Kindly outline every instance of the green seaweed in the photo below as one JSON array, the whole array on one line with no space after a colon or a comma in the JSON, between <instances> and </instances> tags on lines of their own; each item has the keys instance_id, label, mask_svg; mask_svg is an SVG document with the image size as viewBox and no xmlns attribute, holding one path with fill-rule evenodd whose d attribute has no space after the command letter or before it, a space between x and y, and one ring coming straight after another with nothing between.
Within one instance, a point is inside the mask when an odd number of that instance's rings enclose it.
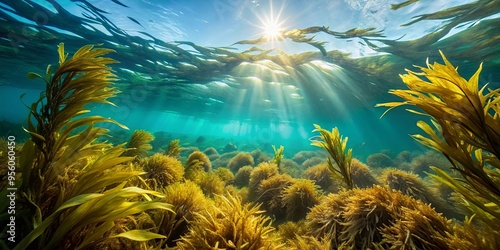
<instances>
[{"instance_id":1,"label":"green seaweed","mask_svg":"<svg viewBox=\"0 0 500 250\"><path fill-rule=\"evenodd\" d=\"M279 148L277 148L273 145L272 145L274 153L274 159L273 159L275 164L277 165L278 169L279 169L281 161L283 158L283 156L284 146L282 145L281 144Z\"/></svg>"},{"instance_id":2,"label":"green seaweed","mask_svg":"<svg viewBox=\"0 0 500 250\"><path fill-rule=\"evenodd\" d=\"M323 148L331 155L328 158L328 166L334 177L341 180L346 184L349 189L352 189L354 186L352 179L352 171L351 167L352 153L352 149L348 149L346 154L345 152L347 145L348 137L342 138L338 129L334 128L331 132L322 128L318 125L314 124L315 129L312 131L320 133L319 139L315 139L311 140L311 145ZM335 161L337 167L333 164L332 159Z\"/></svg>"}]
</instances>

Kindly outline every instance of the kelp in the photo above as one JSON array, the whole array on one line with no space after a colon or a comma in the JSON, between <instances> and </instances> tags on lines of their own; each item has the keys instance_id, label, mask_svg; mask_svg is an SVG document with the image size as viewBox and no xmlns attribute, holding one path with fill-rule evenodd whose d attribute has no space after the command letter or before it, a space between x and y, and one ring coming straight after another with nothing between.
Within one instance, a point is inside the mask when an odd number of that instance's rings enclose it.
<instances>
[{"instance_id":1,"label":"kelp","mask_svg":"<svg viewBox=\"0 0 500 250\"><path fill-rule=\"evenodd\" d=\"M278 169L279 169L281 161L283 158L283 156L284 146L282 145L281 144L279 148L276 148L273 144L272 146L274 153L273 162L277 165Z\"/></svg>"},{"instance_id":2,"label":"kelp","mask_svg":"<svg viewBox=\"0 0 500 250\"><path fill-rule=\"evenodd\" d=\"M348 137L342 138L338 129L334 128L331 132L322 128L318 125L314 124L315 129L312 131L320 133L319 139L315 139L311 140L311 145L323 148L328 152L330 156L327 161L330 170L335 178L342 180L346 184L349 189L352 189L354 186L352 179L352 171L351 167L352 153L352 149L348 149L346 153ZM332 160L336 163L337 167L333 164Z\"/></svg>"},{"instance_id":3,"label":"kelp","mask_svg":"<svg viewBox=\"0 0 500 250\"><path fill-rule=\"evenodd\" d=\"M34 248L39 249L75 249L90 247L100 241L113 226L116 219L139 213L147 209L161 209L170 210L170 205L153 200L154 197L162 197L160 193L135 187L125 187L129 178L143 174L138 171L115 171L134 158L121 156L125 151L124 144L115 146L106 142L97 142L98 138L107 134L108 130L94 125L102 122L113 123L123 128L127 128L111 119L98 116L81 116L91 111L83 107L94 102L113 105L108 99L120 92L111 86L116 79L108 65L117 61L102 56L114 51L87 45L82 47L70 59L64 50L64 44L60 43L58 51L59 55L59 67L53 72L52 65L48 66L44 77L35 73L29 73L28 78L42 78L46 85L46 91L42 92L39 99L29 106L30 112L28 117L26 130L31 136L23 146L19 166L22 177L17 180L19 208L17 215L26 219L17 225L18 238L24 238L18 242L14 249ZM115 235L110 237L140 238L134 237L139 231L134 231L127 234ZM161 235L145 233L146 238L161 238ZM7 200L2 200L0 207L6 208ZM7 218L4 213L0 218Z\"/></svg>"},{"instance_id":4,"label":"kelp","mask_svg":"<svg viewBox=\"0 0 500 250\"><path fill-rule=\"evenodd\" d=\"M152 149L152 145L149 143L154 140L154 136L151 133L144 130L135 130L132 135L127 145L128 150L122 155L125 156L134 156L138 158L142 158L147 156L148 151Z\"/></svg>"},{"instance_id":5,"label":"kelp","mask_svg":"<svg viewBox=\"0 0 500 250\"><path fill-rule=\"evenodd\" d=\"M166 150L165 151L165 155L177 158L178 160L180 157L180 153L182 150L182 149L179 144L180 140L176 139L177 140L172 140L169 144Z\"/></svg>"},{"instance_id":6,"label":"kelp","mask_svg":"<svg viewBox=\"0 0 500 250\"><path fill-rule=\"evenodd\" d=\"M403 102L391 102L376 105L392 108L406 105L415 106L424 112L408 109L409 112L431 117L430 123L423 121L418 121L416 125L428 135L412 135L413 138L423 145L442 153L450 162L454 168L463 178L454 178L442 169L431 167L437 173L430 175L462 195L470 204L471 210L476 210L476 216L488 225L493 226L499 222L500 216L500 120L499 116L500 108L500 89L488 89L488 93L484 94L487 85L479 89L479 77L481 70L481 66L469 80L462 78L455 67L448 61L442 52L440 52L445 64L435 63L431 64L427 63L427 67L418 67L423 71L419 73L407 70L408 74L400 76L404 83L408 86L409 90L391 90L390 93L402 98ZM477 208L487 213L477 213ZM425 77L428 81L420 78Z\"/></svg>"},{"instance_id":7,"label":"kelp","mask_svg":"<svg viewBox=\"0 0 500 250\"><path fill-rule=\"evenodd\" d=\"M190 226L189 232L181 237L177 244L178 249L245 249L249 250L260 249L283 249L283 246L276 243L280 240L272 234L275 229L271 224L271 218L261 214L264 212L260 210L259 205L255 205L251 203L242 204L240 198L229 195L224 196L217 196L215 204L207 208L203 212L195 213L195 217Z\"/></svg>"}]
</instances>

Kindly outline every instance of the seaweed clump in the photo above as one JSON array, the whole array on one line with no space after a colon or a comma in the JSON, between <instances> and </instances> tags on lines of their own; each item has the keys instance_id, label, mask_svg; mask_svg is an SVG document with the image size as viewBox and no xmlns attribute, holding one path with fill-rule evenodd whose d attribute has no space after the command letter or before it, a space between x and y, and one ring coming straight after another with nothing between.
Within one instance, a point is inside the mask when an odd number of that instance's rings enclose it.
<instances>
[{"instance_id":1,"label":"seaweed clump","mask_svg":"<svg viewBox=\"0 0 500 250\"><path fill-rule=\"evenodd\" d=\"M185 176L188 179L195 181L204 173L209 172L211 171L212 167L210 160L203 152L199 151L193 151L188 157L186 161L186 165Z\"/></svg>"},{"instance_id":2,"label":"seaweed clump","mask_svg":"<svg viewBox=\"0 0 500 250\"><path fill-rule=\"evenodd\" d=\"M307 225L312 236L318 238L330 238L333 248L348 249L367 249L377 245L385 249L401 248L418 249L449 249L445 239L452 231L449 221L436 212L429 206L420 201L405 195L380 186L375 186L370 188L362 189L357 188L329 195L318 205L312 208L306 219Z\"/></svg>"},{"instance_id":3,"label":"seaweed clump","mask_svg":"<svg viewBox=\"0 0 500 250\"><path fill-rule=\"evenodd\" d=\"M145 180L148 185L155 190L162 188L181 180L184 175L184 168L179 160L173 157L164 155L159 153L157 153L152 156L141 159L138 164L141 166L146 173Z\"/></svg>"},{"instance_id":4,"label":"seaweed clump","mask_svg":"<svg viewBox=\"0 0 500 250\"><path fill-rule=\"evenodd\" d=\"M304 175L307 179L312 180L324 191L327 192L332 192L337 191L339 187L336 186L334 181L331 175L331 172L327 163L321 163L307 169L304 171Z\"/></svg>"},{"instance_id":5,"label":"seaweed clump","mask_svg":"<svg viewBox=\"0 0 500 250\"><path fill-rule=\"evenodd\" d=\"M379 183L371 171L369 166L354 158L351 163L352 175L353 184L357 187L363 188L368 187L379 184Z\"/></svg>"},{"instance_id":6,"label":"seaweed clump","mask_svg":"<svg viewBox=\"0 0 500 250\"><path fill-rule=\"evenodd\" d=\"M245 167L240 168L236 174L235 173L233 184L237 187L244 187L249 185L250 177L252 170L253 172L253 167L249 166L243 166Z\"/></svg>"},{"instance_id":7,"label":"seaweed clump","mask_svg":"<svg viewBox=\"0 0 500 250\"><path fill-rule=\"evenodd\" d=\"M319 192L317 187L312 180L300 179L295 181L289 186L284 189L281 194L283 206L286 210L286 217L288 220L297 221L304 218L311 208L316 205L319 201Z\"/></svg>"},{"instance_id":8,"label":"seaweed clump","mask_svg":"<svg viewBox=\"0 0 500 250\"><path fill-rule=\"evenodd\" d=\"M124 152L123 156L136 156L137 158L141 158L147 156L148 151L152 149L152 145L149 143L154 140L154 136L150 133L144 130L135 130L126 146L129 149L125 152Z\"/></svg>"},{"instance_id":9,"label":"seaweed clump","mask_svg":"<svg viewBox=\"0 0 500 250\"><path fill-rule=\"evenodd\" d=\"M197 213L189 228L189 232L181 238L177 245L179 249L246 249L250 250L265 249L279 249L282 247L276 244L277 240L271 233L275 230L270 224L271 220L260 211L258 206L251 204L242 205L240 198L227 195L229 196L219 196L215 203L214 207L203 212Z\"/></svg>"},{"instance_id":10,"label":"seaweed clump","mask_svg":"<svg viewBox=\"0 0 500 250\"><path fill-rule=\"evenodd\" d=\"M249 153L244 152L240 152L231 159L227 165L227 169L228 168L235 173L242 167L246 166L250 166L254 165L254 160L253 156Z\"/></svg>"},{"instance_id":11,"label":"seaweed clump","mask_svg":"<svg viewBox=\"0 0 500 250\"><path fill-rule=\"evenodd\" d=\"M277 221L285 219L286 215L286 210L283 203L283 198L282 194L284 190L294 183L294 179L290 176L286 174L278 174L261 181L258 187L257 192L255 195L257 197L254 202L262 204L262 209L266 210L267 214L273 216Z\"/></svg>"},{"instance_id":12,"label":"seaweed clump","mask_svg":"<svg viewBox=\"0 0 500 250\"><path fill-rule=\"evenodd\" d=\"M254 200L258 199L259 194L259 190L261 182L275 175L278 175L278 169L275 163L266 162L262 162L258 166L254 168L250 174L249 185L249 191L248 195L249 199Z\"/></svg>"},{"instance_id":13,"label":"seaweed clump","mask_svg":"<svg viewBox=\"0 0 500 250\"><path fill-rule=\"evenodd\" d=\"M167 147L167 148L165 151L165 155L177 158L178 159L180 158L180 154L183 149L179 146L180 140L176 139L178 140L172 140Z\"/></svg>"},{"instance_id":14,"label":"seaweed clump","mask_svg":"<svg viewBox=\"0 0 500 250\"><path fill-rule=\"evenodd\" d=\"M447 214L448 216L452 215L454 217L461 217L457 212L453 210L448 208L445 200L440 197L431 189L427 187L423 181L416 174L408 173L407 172L395 169L386 169L382 174L381 178L382 182L390 188L401 192L406 195L422 201L425 203L429 204L439 212Z\"/></svg>"},{"instance_id":15,"label":"seaweed clump","mask_svg":"<svg viewBox=\"0 0 500 250\"><path fill-rule=\"evenodd\" d=\"M171 213L160 210L156 210L150 213L157 225L159 234L167 236L165 245L171 247L175 246L175 241L187 233L190 222L194 220L195 214L202 212L210 203L208 202L199 186L188 180L183 183L179 182L169 185L161 191L164 195L163 201L172 205L172 210L176 213Z\"/></svg>"}]
</instances>

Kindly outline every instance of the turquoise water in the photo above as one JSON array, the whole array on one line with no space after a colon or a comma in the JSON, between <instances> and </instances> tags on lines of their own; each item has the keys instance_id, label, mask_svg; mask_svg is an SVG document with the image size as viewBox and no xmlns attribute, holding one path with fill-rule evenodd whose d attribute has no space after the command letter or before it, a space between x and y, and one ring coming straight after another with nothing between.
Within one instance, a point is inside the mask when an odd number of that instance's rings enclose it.
<instances>
[{"instance_id":1,"label":"turquoise water","mask_svg":"<svg viewBox=\"0 0 500 250\"><path fill-rule=\"evenodd\" d=\"M498 32L500 7L497 1L419 1L394 10L390 8L396 1L241 1L142 1L76 1L0 1L0 50L2 57L0 64L0 99L4 108L0 111L0 120L22 124L28 113L19 98L24 92L23 102L30 104L44 88L43 82L25 78L28 71L43 73L47 64L57 64L57 44L63 41L70 54L84 44L99 44L117 51L110 56L119 61L113 68L120 79L115 85L123 92L112 100L118 107L92 106L93 113L111 117L133 130L144 129L153 133L166 132L180 138L184 146L208 146L210 142L220 148L230 141L242 149L258 148L272 153L271 145L285 145L285 157L292 157L297 151L314 149L309 145L314 123L326 128L338 127L342 135L349 137L349 147L353 148L354 156L363 159L374 153L387 150L396 154L402 151L426 151L407 135L420 132L415 124L419 117L398 108L379 120L385 109L373 107L378 103L399 99L387 93L389 89L406 88L398 76L414 65L425 65L426 60L442 62L437 51L441 49L466 79L483 63L482 84L489 82L492 87L499 86ZM274 41L266 32L274 26L276 32ZM207 139L203 144L197 145L196 139L201 136ZM302 31L299 37L286 31ZM356 27L359 33L348 32ZM116 133L119 127L109 127Z\"/></svg>"},{"instance_id":2,"label":"turquoise water","mask_svg":"<svg viewBox=\"0 0 500 250\"><path fill-rule=\"evenodd\" d=\"M454 1L325 0L313 1L208 0L204 1L124 0L101 1L97 0L0 0L0 197L0 224L4 225L0 239L1 249L412 249L500 249L500 188L499 61L500 0ZM403 102L390 90L407 90L399 93L437 120L410 106L395 108L381 118L387 108L377 108L378 103L393 106ZM413 79L412 93L399 76L409 83L408 70L422 71L432 80L432 85ZM466 85L444 61L443 53L465 78L475 77ZM115 51L102 56L98 47ZM35 74L46 75L45 80L33 79ZM482 65L479 81L474 73ZM108 69L109 57L117 61ZM484 91L477 94L476 81ZM109 81L110 69L117 77ZM432 123L436 128L424 127Z\"/></svg>"}]
</instances>

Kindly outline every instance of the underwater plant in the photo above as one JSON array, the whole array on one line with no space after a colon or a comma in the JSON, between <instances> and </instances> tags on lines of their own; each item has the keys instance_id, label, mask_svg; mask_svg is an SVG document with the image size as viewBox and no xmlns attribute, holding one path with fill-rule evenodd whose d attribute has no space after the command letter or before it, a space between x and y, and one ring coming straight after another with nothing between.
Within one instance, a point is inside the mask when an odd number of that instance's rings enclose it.
<instances>
[{"instance_id":1,"label":"underwater plant","mask_svg":"<svg viewBox=\"0 0 500 250\"><path fill-rule=\"evenodd\" d=\"M376 168L383 169L389 167L393 167L394 162L393 161L390 156L385 153L381 152L382 153L377 153L369 155L366 160L366 164L371 168L375 169Z\"/></svg>"},{"instance_id":2,"label":"underwater plant","mask_svg":"<svg viewBox=\"0 0 500 250\"><path fill-rule=\"evenodd\" d=\"M259 206L248 203L243 205L238 197L228 196L217 196L214 207L203 212L197 213L189 228L189 232L181 238L177 245L180 250L187 249L193 250L204 249L245 249L249 250L268 249L281 249L283 246L275 244L278 240L271 234L275 229L270 224L270 218L262 214L263 211L259 210Z\"/></svg>"},{"instance_id":3,"label":"underwater plant","mask_svg":"<svg viewBox=\"0 0 500 250\"><path fill-rule=\"evenodd\" d=\"M450 248L446 240L453 231L449 221L433 210L430 206L419 204L416 208L401 207L401 214L399 218L386 227L380 230L383 237L383 245L390 246L390 249L458 249L462 249L463 246L457 246L457 248ZM467 248L471 250L475 248Z\"/></svg>"},{"instance_id":4,"label":"underwater plant","mask_svg":"<svg viewBox=\"0 0 500 250\"><path fill-rule=\"evenodd\" d=\"M306 169L313 166L320 164L324 162L324 159L317 157L312 157L302 162L301 166L300 164L301 169Z\"/></svg>"},{"instance_id":5,"label":"underwater plant","mask_svg":"<svg viewBox=\"0 0 500 250\"><path fill-rule=\"evenodd\" d=\"M229 162L232 158L238 154L237 150L232 152L226 153L221 154L212 164L215 168L220 167L227 167Z\"/></svg>"},{"instance_id":6,"label":"underwater plant","mask_svg":"<svg viewBox=\"0 0 500 250\"><path fill-rule=\"evenodd\" d=\"M141 158L147 156L148 151L152 149L152 145L149 143L154 140L154 136L150 133L144 130L135 130L126 146L128 150L124 152L123 156L136 156L137 158Z\"/></svg>"},{"instance_id":7,"label":"underwater plant","mask_svg":"<svg viewBox=\"0 0 500 250\"><path fill-rule=\"evenodd\" d=\"M427 176L426 172L430 172L432 166L437 167L449 173L451 173L452 166L445 156L435 151L428 150L428 151L414 157L409 165L409 171L417 174L421 176Z\"/></svg>"},{"instance_id":8,"label":"underwater plant","mask_svg":"<svg viewBox=\"0 0 500 250\"><path fill-rule=\"evenodd\" d=\"M249 153L253 156L254 160L254 164L259 164L263 162L266 162L272 160L270 156L264 152L263 153L260 149L256 149L252 151Z\"/></svg>"},{"instance_id":9,"label":"underwater plant","mask_svg":"<svg viewBox=\"0 0 500 250\"><path fill-rule=\"evenodd\" d=\"M165 155L177 158L178 159L180 158L180 154L182 150L182 149L179 144L180 140L176 139L171 141L170 142L165 151Z\"/></svg>"},{"instance_id":10,"label":"underwater plant","mask_svg":"<svg viewBox=\"0 0 500 250\"><path fill-rule=\"evenodd\" d=\"M308 159L315 157L318 157L318 155L316 152L310 151L300 151L293 156L292 160L296 162L297 164L301 165L302 163Z\"/></svg>"},{"instance_id":11,"label":"underwater plant","mask_svg":"<svg viewBox=\"0 0 500 250\"><path fill-rule=\"evenodd\" d=\"M211 162L215 161L216 160L220 157L218 151L213 147L208 147L210 148L206 148L203 152L204 154L208 156Z\"/></svg>"},{"instance_id":12,"label":"underwater plant","mask_svg":"<svg viewBox=\"0 0 500 250\"><path fill-rule=\"evenodd\" d=\"M212 172L207 173L203 172L197 178L194 182L201 188L204 194L208 197L213 197L216 195L220 195L224 194L225 182L219 178L219 176Z\"/></svg>"},{"instance_id":13,"label":"underwater plant","mask_svg":"<svg viewBox=\"0 0 500 250\"><path fill-rule=\"evenodd\" d=\"M485 227L477 226L473 224L474 217L466 217L463 224L454 223L452 227L453 229L453 234L449 234L448 236L443 239L446 243L448 245L448 249L479 249L477 250L486 249L500 249L500 230L497 229L488 231L485 234Z\"/></svg>"},{"instance_id":14,"label":"underwater plant","mask_svg":"<svg viewBox=\"0 0 500 250\"><path fill-rule=\"evenodd\" d=\"M113 235L118 235L125 232L129 232L134 230L137 228L141 228L145 229L154 228L155 224L149 215L144 212L135 216L129 216L115 220L115 225L105 234L105 238L95 244L94 249L106 249L110 250L117 249L148 249L150 242L146 241L135 241L128 238L120 237L113 237ZM76 239L70 239L73 240L78 240Z\"/></svg>"},{"instance_id":15,"label":"underwater plant","mask_svg":"<svg viewBox=\"0 0 500 250\"><path fill-rule=\"evenodd\" d=\"M199 151L193 151L188 157L185 164L185 177L196 182L197 179L199 175L201 175L206 172L210 172L212 168L212 166L209 158L203 152Z\"/></svg>"},{"instance_id":16,"label":"underwater plant","mask_svg":"<svg viewBox=\"0 0 500 250\"><path fill-rule=\"evenodd\" d=\"M316 239L316 238L311 236L307 236L297 235L296 237L287 239L287 244L289 248L289 249L296 250L329 250L333 249L331 245L331 239L327 238L321 238L321 240Z\"/></svg>"},{"instance_id":17,"label":"underwater plant","mask_svg":"<svg viewBox=\"0 0 500 250\"><path fill-rule=\"evenodd\" d=\"M314 128L313 132L319 132L320 136L315 139L311 139L311 145L323 148L329 153L328 161L328 165L331 172L334 177L341 180L345 183L348 188L353 188L352 175L351 165L352 153L352 149L348 149L345 154L348 139L347 137L343 138L337 128L332 129L332 133L322 128L318 125L314 124L315 130ZM336 168L332 161L332 158L336 164Z\"/></svg>"},{"instance_id":18,"label":"underwater plant","mask_svg":"<svg viewBox=\"0 0 500 250\"><path fill-rule=\"evenodd\" d=\"M253 166L254 164L254 160L251 154L250 154L246 152L241 152L232 157L230 161L228 162L227 167L228 168L235 173L242 167L245 166Z\"/></svg>"},{"instance_id":19,"label":"underwater plant","mask_svg":"<svg viewBox=\"0 0 500 250\"><path fill-rule=\"evenodd\" d=\"M281 163L280 169L279 167L279 172L284 174L288 174L293 177L296 178L300 178L303 171L298 164L294 161L290 159L282 159L280 165Z\"/></svg>"},{"instance_id":20,"label":"underwater plant","mask_svg":"<svg viewBox=\"0 0 500 250\"><path fill-rule=\"evenodd\" d=\"M283 201L282 192L288 187L294 183L294 179L290 176L285 174L279 174L271 177L262 181L259 186L255 195L257 197L253 202L262 204L261 208L265 210L268 215L273 216L277 220L283 220L286 216L286 211L283 205Z\"/></svg>"},{"instance_id":21,"label":"underwater plant","mask_svg":"<svg viewBox=\"0 0 500 250\"><path fill-rule=\"evenodd\" d=\"M328 164L326 162L315 165L309 168L304 171L304 175L307 179L312 180L324 191L327 192L332 192L337 190L339 188L335 186L335 185L330 172Z\"/></svg>"},{"instance_id":22,"label":"underwater plant","mask_svg":"<svg viewBox=\"0 0 500 250\"><path fill-rule=\"evenodd\" d=\"M162 188L181 180L184 175L184 168L181 162L176 158L157 153L152 156L141 159L138 163L146 173L144 177L145 177L145 182L154 190L159 190Z\"/></svg>"},{"instance_id":23,"label":"underwater plant","mask_svg":"<svg viewBox=\"0 0 500 250\"><path fill-rule=\"evenodd\" d=\"M198 152L197 151L201 152L199 148L194 146L190 146L188 147L183 147L180 153L180 157L184 159L188 157L188 156L194 152Z\"/></svg>"},{"instance_id":24,"label":"underwater plant","mask_svg":"<svg viewBox=\"0 0 500 250\"><path fill-rule=\"evenodd\" d=\"M362 188L371 187L374 185L378 185L379 183L371 171L369 166L363 163L357 159L353 158L351 163L352 179L354 186Z\"/></svg>"},{"instance_id":25,"label":"underwater plant","mask_svg":"<svg viewBox=\"0 0 500 250\"><path fill-rule=\"evenodd\" d=\"M303 219L312 207L316 205L319 201L319 194L317 186L313 181L305 179L299 179L293 181L293 183L284 189L281 195L282 197L282 205L285 209L286 213L286 217L288 220L297 221Z\"/></svg>"},{"instance_id":26,"label":"underwater plant","mask_svg":"<svg viewBox=\"0 0 500 250\"><path fill-rule=\"evenodd\" d=\"M280 164L283 157L284 146L282 145L281 144L279 148L276 148L273 144L272 147L274 152L274 156L273 160L276 165L277 165L278 169L280 169Z\"/></svg>"},{"instance_id":27,"label":"underwater plant","mask_svg":"<svg viewBox=\"0 0 500 250\"><path fill-rule=\"evenodd\" d=\"M127 128L111 119L98 116L79 116L91 111L84 109L87 104L96 103L113 104L107 100L119 92L111 85L116 79L108 64L117 63L113 59L102 56L113 51L88 45L82 47L70 59L64 50L64 43L58 46L59 64L54 73L52 66L48 66L44 77L35 73L29 73L28 78L42 78L46 84L46 91L42 92L39 99L29 106L30 112L27 120L28 126L25 130L32 136L25 143L22 149L19 167L22 177L16 180L18 208L16 214L27 219L16 221L16 231L18 239L14 249L71 249L91 247L106 237L124 237L134 240L145 240L164 237L163 236L142 230L134 230L115 235L104 236L115 225L114 221L150 209L159 209L170 210L171 206L153 198L162 196L158 192L125 186L128 179L140 175L139 171L112 171L134 158L120 156L125 151L124 144L114 146L105 142L96 143L98 137L106 134L109 130L94 125L101 122L113 123L122 127ZM0 205L3 211L7 211L8 200L2 198ZM1 214L2 221L9 216Z\"/></svg>"},{"instance_id":28,"label":"underwater plant","mask_svg":"<svg viewBox=\"0 0 500 250\"><path fill-rule=\"evenodd\" d=\"M249 185L250 177L251 172L253 171L253 167L249 166L245 166L241 168L240 168L236 174L235 175L233 183L235 186L240 188Z\"/></svg>"},{"instance_id":29,"label":"underwater plant","mask_svg":"<svg viewBox=\"0 0 500 250\"><path fill-rule=\"evenodd\" d=\"M408 111L413 113L430 116L432 126L424 121L418 121L416 125L425 132L428 137L421 135L412 135L420 144L437 151L444 155L452 165L452 169L460 173L461 178L454 178L442 169L435 167L430 167L437 173L430 176L449 186L462 195L468 202L486 213L479 213L480 219L490 224L498 224L500 219L500 93L500 89L492 90L485 94L486 85L479 89L479 76L482 68L482 64L468 81L461 77L457 70L440 51L444 65L436 62L432 64L427 63L427 67L418 67L423 72L419 73L407 70L407 74L400 76L409 90L391 90L390 93L403 99L405 101L384 103L376 105L390 108L384 114L393 108L405 105L415 106L424 112L409 109ZM489 213L488 217L481 216ZM428 81L424 80L420 77L425 77Z\"/></svg>"},{"instance_id":30,"label":"underwater plant","mask_svg":"<svg viewBox=\"0 0 500 250\"><path fill-rule=\"evenodd\" d=\"M249 192L248 196L250 200L256 200L258 197L258 192L261 182L275 175L279 175L278 170L276 164L269 162L263 162L258 165L254 168L250 174L249 185L248 183L249 188Z\"/></svg>"},{"instance_id":31,"label":"underwater plant","mask_svg":"<svg viewBox=\"0 0 500 250\"><path fill-rule=\"evenodd\" d=\"M217 150L213 147L209 147L207 148L202 152L204 153L208 156L214 155L218 155L219 154Z\"/></svg>"},{"instance_id":32,"label":"underwater plant","mask_svg":"<svg viewBox=\"0 0 500 250\"><path fill-rule=\"evenodd\" d=\"M380 178L381 182L385 185L394 190L399 191L404 194L419 200L427 204L429 204L437 211L444 214L449 217L459 218L464 217L452 208L448 208L446 201L439 196L434 190L429 188L427 184L415 174L409 173L401 170L395 169L387 169L382 172Z\"/></svg>"},{"instance_id":33,"label":"underwater plant","mask_svg":"<svg viewBox=\"0 0 500 250\"><path fill-rule=\"evenodd\" d=\"M220 180L222 180L225 184L226 185L232 185L235 178L234 174L227 168L221 167L222 168L217 168L214 172L214 174L218 176Z\"/></svg>"},{"instance_id":34,"label":"underwater plant","mask_svg":"<svg viewBox=\"0 0 500 250\"><path fill-rule=\"evenodd\" d=\"M417 175L400 170L390 168L383 171L380 177L381 182L385 185L394 190L400 191L404 194L417 199L421 200L425 203L433 203L436 199L432 193L423 182Z\"/></svg>"},{"instance_id":35,"label":"underwater plant","mask_svg":"<svg viewBox=\"0 0 500 250\"><path fill-rule=\"evenodd\" d=\"M172 210L176 213L172 213L161 210L152 210L150 213L152 218L157 224L159 234L166 236L166 245L170 247L175 246L175 241L188 232L189 223L194 220L195 214L204 211L206 207L210 205L209 201L205 197L200 187L192 181L186 180L186 182L177 182L165 187L162 191L164 198L161 200L172 205Z\"/></svg>"},{"instance_id":36,"label":"underwater plant","mask_svg":"<svg viewBox=\"0 0 500 250\"><path fill-rule=\"evenodd\" d=\"M388 188L379 186L364 189L356 188L329 195L319 204L312 208L306 219L306 224L311 235L317 238L330 237L333 249L368 249L376 245L383 249L401 249L401 242L406 243L410 242L416 246L421 246L421 248L408 248L412 249L448 249L434 246L442 246L442 238L452 233L451 223L427 205L420 201ZM399 227L405 229L397 229Z\"/></svg>"}]
</instances>

